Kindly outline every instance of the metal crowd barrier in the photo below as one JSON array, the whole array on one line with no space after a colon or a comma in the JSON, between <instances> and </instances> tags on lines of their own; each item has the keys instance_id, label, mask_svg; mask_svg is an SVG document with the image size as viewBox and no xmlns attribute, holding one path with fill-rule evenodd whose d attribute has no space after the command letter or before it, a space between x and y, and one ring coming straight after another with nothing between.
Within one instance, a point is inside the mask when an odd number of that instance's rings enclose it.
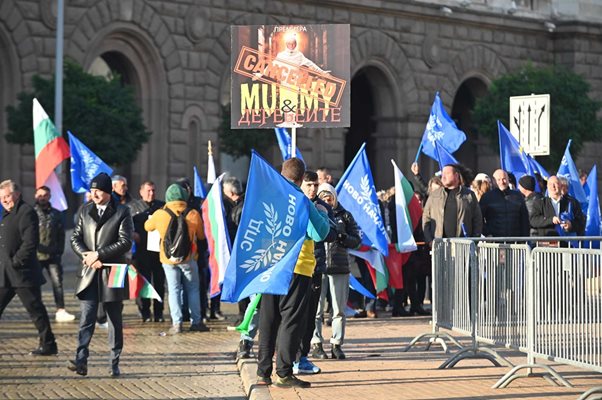
<instances>
[{"instance_id":1,"label":"metal crowd barrier","mask_svg":"<svg viewBox=\"0 0 602 400\"><path fill-rule=\"evenodd\" d=\"M527 363L513 367L493 388L505 387L515 379L535 375L533 369L540 368L546 372L540 376L555 384L572 385L546 364L535 363L538 358L602 372L602 250L590 248L601 241L602 237L573 237L569 238L488 238L437 239L433 244L432 262L433 298L432 332L417 336L403 351L408 350L423 339L428 339L427 351L434 342L440 343L447 353L446 338L462 348L438 368L450 368L464 358L486 358L496 365L513 365L498 354L494 347L504 347L527 353ZM472 337L471 345L464 348L450 335L439 330L444 329ZM599 388L590 390L584 396L602 392ZM580 246L585 248L570 248L567 243L570 239L573 246ZM526 374L518 374L522 370L527 370Z\"/></svg>"}]
</instances>

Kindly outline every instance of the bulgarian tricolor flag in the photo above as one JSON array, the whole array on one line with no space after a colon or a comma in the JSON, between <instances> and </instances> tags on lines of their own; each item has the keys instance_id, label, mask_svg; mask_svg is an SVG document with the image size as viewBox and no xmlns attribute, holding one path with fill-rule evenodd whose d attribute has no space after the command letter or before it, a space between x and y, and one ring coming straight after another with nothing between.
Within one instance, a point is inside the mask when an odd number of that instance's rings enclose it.
<instances>
[{"instance_id":1,"label":"bulgarian tricolor flag","mask_svg":"<svg viewBox=\"0 0 602 400\"><path fill-rule=\"evenodd\" d=\"M36 183L36 188L42 186L48 186L51 190L51 202L53 207L61 211L67 209L67 203L62 188L54 170L63 160L70 157L70 152L66 141L58 131L41 105L35 97L33 100L33 119Z\"/></svg>"},{"instance_id":2,"label":"bulgarian tricolor flag","mask_svg":"<svg viewBox=\"0 0 602 400\"><path fill-rule=\"evenodd\" d=\"M139 273L133 265L127 265L127 270L129 290L129 299L135 299L139 297L144 298L155 299L162 302L162 299L153 287L144 276Z\"/></svg>"},{"instance_id":3,"label":"bulgarian tricolor flag","mask_svg":"<svg viewBox=\"0 0 602 400\"><path fill-rule=\"evenodd\" d=\"M221 174L215 181L205 200L202 205L202 214L205 234L208 244L209 254L209 264L211 273L210 290L210 296L213 297L221 292L220 285L223 281L226 268L229 262L231 254L231 246L226 224L226 218L222 198L222 188L221 184L225 174Z\"/></svg>"},{"instance_id":4,"label":"bulgarian tricolor flag","mask_svg":"<svg viewBox=\"0 0 602 400\"><path fill-rule=\"evenodd\" d=\"M420 221L422 213L422 208L418 200L414 195L414 191L410 183L393 160L391 160L394 170L395 196L396 221L397 229L397 247L399 252L409 252L417 250L417 246L412 233Z\"/></svg>"},{"instance_id":5,"label":"bulgarian tricolor flag","mask_svg":"<svg viewBox=\"0 0 602 400\"><path fill-rule=\"evenodd\" d=\"M358 250L348 250L348 253L366 261L369 267L368 269L372 279L378 297L387 299L386 289L387 289L389 282L389 274L383 254L379 251L363 244Z\"/></svg>"}]
</instances>

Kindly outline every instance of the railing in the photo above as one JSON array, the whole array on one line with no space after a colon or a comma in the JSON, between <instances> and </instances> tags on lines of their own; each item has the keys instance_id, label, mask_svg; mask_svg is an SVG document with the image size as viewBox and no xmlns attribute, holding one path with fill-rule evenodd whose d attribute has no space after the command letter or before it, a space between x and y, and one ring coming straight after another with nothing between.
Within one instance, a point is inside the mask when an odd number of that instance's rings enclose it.
<instances>
[{"instance_id":1,"label":"railing","mask_svg":"<svg viewBox=\"0 0 602 400\"><path fill-rule=\"evenodd\" d=\"M494 385L495 389L505 387L516 378L535 375L533 369L539 368L545 371L542 376L555 384L571 385L548 365L535 363L538 358L602 372L602 251L591 247L599 244L602 237L573 237L569 238L487 238L437 239L433 244L432 260L433 276L433 331L417 337L406 347L406 351L424 339L429 339L427 350L433 342L441 343L447 353L446 339L461 347L457 340L439 329L444 329L472 337L471 345L460 350L438 368L450 368L465 358L486 358L496 365L513 365L496 351L496 347L511 348L527 354L527 363L514 367ZM602 392L602 389L593 389L583 396ZM569 239L572 245L588 248L570 248ZM517 373L523 369L528 373L521 375Z\"/></svg>"}]
</instances>

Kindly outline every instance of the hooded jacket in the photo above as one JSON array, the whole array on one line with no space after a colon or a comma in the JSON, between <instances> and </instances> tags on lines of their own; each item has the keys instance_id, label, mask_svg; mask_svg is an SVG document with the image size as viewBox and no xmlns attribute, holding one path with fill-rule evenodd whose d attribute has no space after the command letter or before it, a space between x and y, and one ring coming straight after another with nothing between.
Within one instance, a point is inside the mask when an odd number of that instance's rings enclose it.
<instances>
[{"instance_id":1,"label":"hooded jacket","mask_svg":"<svg viewBox=\"0 0 602 400\"><path fill-rule=\"evenodd\" d=\"M334 206L333 211L337 234L337 238L334 242L325 243L326 257L326 273L331 275L336 274L350 274L348 254L347 249L355 249L359 247L361 243L361 239L357 225L352 215L338 203L336 191L331 185L324 183L318 187L318 196L320 197L326 193L334 198Z\"/></svg>"},{"instance_id":2,"label":"hooded jacket","mask_svg":"<svg viewBox=\"0 0 602 400\"><path fill-rule=\"evenodd\" d=\"M163 239L167 231L171 217L163 208L154 212L151 217L144 223L144 228L148 231L158 230L161 239L160 252L160 261L164 264L174 265L175 263L169 260L165 255L163 247ZM191 209L186 216L186 220L188 227L188 232L191 243L195 243L194 239L201 240L205 239L202 220L198 210ZM177 217L187 209L187 202L183 200L167 201L165 207L170 209ZM190 255L180 263L185 263L190 260L191 256L196 257L196 250L193 245Z\"/></svg>"}]
</instances>

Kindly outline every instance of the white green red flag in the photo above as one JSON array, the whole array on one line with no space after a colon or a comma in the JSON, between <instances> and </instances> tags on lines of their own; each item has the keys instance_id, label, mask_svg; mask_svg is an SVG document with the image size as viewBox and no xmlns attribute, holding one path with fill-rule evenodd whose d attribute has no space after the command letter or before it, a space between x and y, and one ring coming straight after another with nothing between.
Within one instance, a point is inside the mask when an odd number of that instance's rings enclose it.
<instances>
[{"instance_id":1,"label":"white green red flag","mask_svg":"<svg viewBox=\"0 0 602 400\"><path fill-rule=\"evenodd\" d=\"M413 236L413 232L420 221L422 213L422 208L418 200L414 195L414 191L410 183L392 159L394 173L395 195L395 200L397 235L397 248L399 252L409 252L417 250L416 242Z\"/></svg>"},{"instance_id":2,"label":"white green red flag","mask_svg":"<svg viewBox=\"0 0 602 400\"><path fill-rule=\"evenodd\" d=\"M162 299L153 287L143 275L141 275L133 265L127 265L127 270L129 290L129 299L135 299L139 297L151 299L155 299L162 302Z\"/></svg>"},{"instance_id":3,"label":"white green red flag","mask_svg":"<svg viewBox=\"0 0 602 400\"><path fill-rule=\"evenodd\" d=\"M51 190L51 205L61 211L66 209L67 204L61 187L59 181L54 172L55 168L64 160L70 157L69 146L38 101L35 97L33 100L33 120L36 184L36 188L42 186L48 186Z\"/></svg>"},{"instance_id":4,"label":"white green red flag","mask_svg":"<svg viewBox=\"0 0 602 400\"><path fill-rule=\"evenodd\" d=\"M226 217L223 205L222 196L222 188L221 183L225 174L221 174L214 182L211 189L201 207L205 234L208 243L209 255L209 265L211 273L210 286L210 296L212 297L220 293L220 285L223 281L226 268L230 260L231 252L231 245L226 224Z\"/></svg>"},{"instance_id":5,"label":"white green red flag","mask_svg":"<svg viewBox=\"0 0 602 400\"><path fill-rule=\"evenodd\" d=\"M126 274L130 299L135 299L139 297L144 298L155 299L162 302L161 298L154 288L142 274L140 274L134 266L130 264L104 264L104 266L110 266L111 270L109 274L108 283L108 287L113 288L125 288Z\"/></svg>"},{"instance_id":6,"label":"white green red flag","mask_svg":"<svg viewBox=\"0 0 602 400\"><path fill-rule=\"evenodd\" d=\"M384 257L380 251L364 245L357 250L348 250L348 253L365 260L370 268L369 269L377 295L380 297L386 297L386 291L389 281L389 274Z\"/></svg>"},{"instance_id":7,"label":"white green red flag","mask_svg":"<svg viewBox=\"0 0 602 400\"><path fill-rule=\"evenodd\" d=\"M111 270L109 274L108 283L108 288L125 288L125 275L126 277L128 267L127 264L116 264L111 266Z\"/></svg>"}]
</instances>

